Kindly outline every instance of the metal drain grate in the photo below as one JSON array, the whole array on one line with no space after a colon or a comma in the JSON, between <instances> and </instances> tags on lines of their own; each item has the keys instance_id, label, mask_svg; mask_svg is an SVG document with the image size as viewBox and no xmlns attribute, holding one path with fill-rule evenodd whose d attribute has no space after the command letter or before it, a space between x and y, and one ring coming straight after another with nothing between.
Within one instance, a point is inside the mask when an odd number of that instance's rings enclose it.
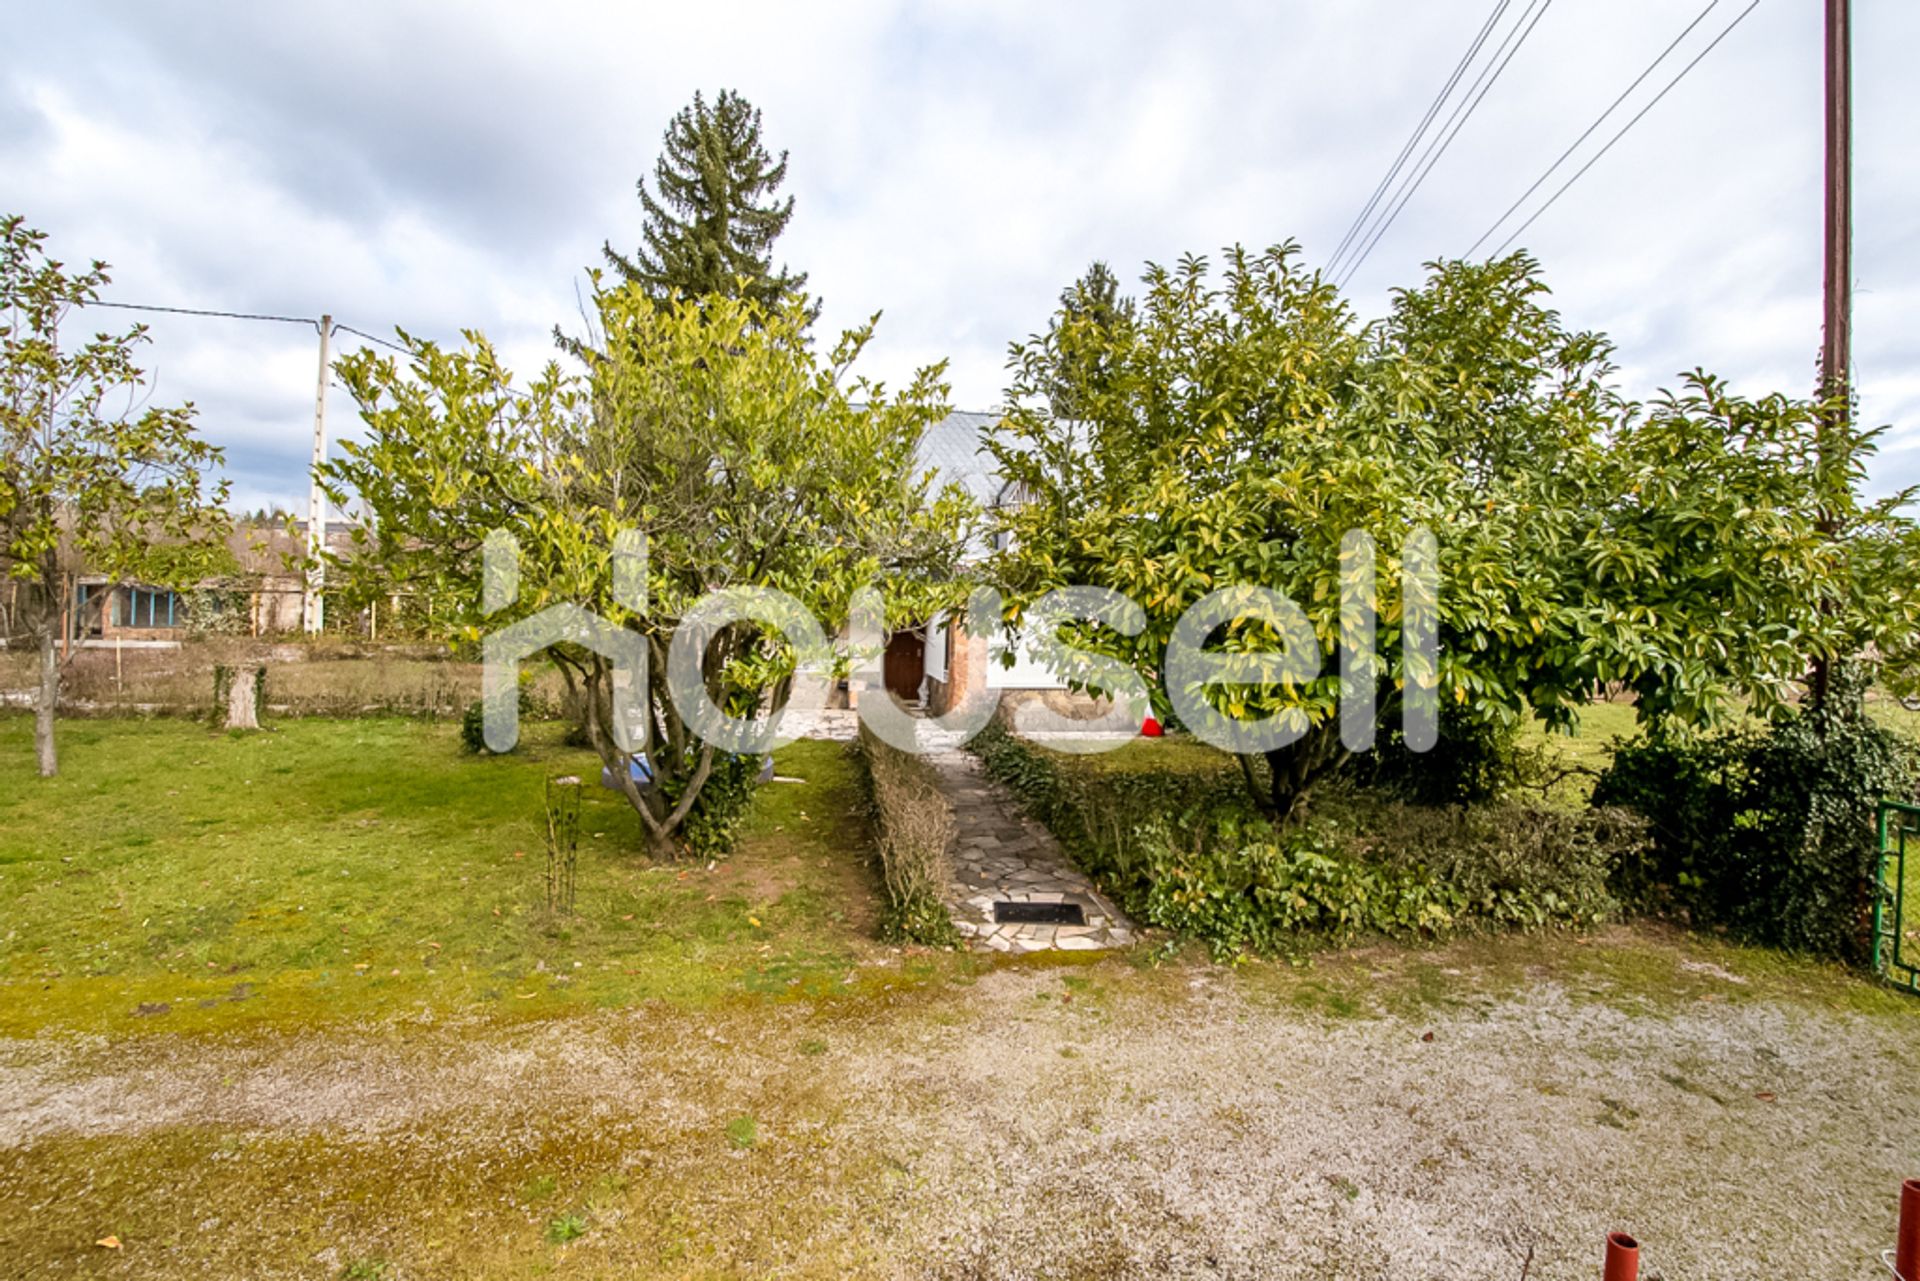
<instances>
[{"instance_id":1,"label":"metal drain grate","mask_svg":"<svg viewBox=\"0 0 1920 1281\"><path fill-rule=\"evenodd\" d=\"M1070 902L1022 902L1002 901L993 903L993 916L996 923L1044 924L1081 926L1085 924L1084 912L1079 904Z\"/></svg>"}]
</instances>

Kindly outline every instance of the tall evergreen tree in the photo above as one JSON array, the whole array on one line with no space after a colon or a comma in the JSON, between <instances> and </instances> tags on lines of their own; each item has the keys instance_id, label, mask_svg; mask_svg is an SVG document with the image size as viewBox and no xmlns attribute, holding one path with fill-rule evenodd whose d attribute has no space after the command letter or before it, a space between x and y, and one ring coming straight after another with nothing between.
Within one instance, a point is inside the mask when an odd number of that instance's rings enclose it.
<instances>
[{"instance_id":1,"label":"tall evergreen tree","mask_svg":"<svg viewBox=\"0 0 1920 1281\"><path fill-rule=\"evenodd\" d=\"M767 309L804 288L807 274L772 268L772 246L793 215L793 197L775 197L786 175L787 152L774 161L761 141L761 112L736 92L723 89L710 106L697 91L691 104L676 114L666 129L651 191L644 176L636 185L645 213L641 246L630 258L606 244L605 257L612 268L662 302L673 294L741 296Z\"/></svg>"},{"instance_id":2,"label":"tall evergreen tree","mask_svg":"<svg viewBox=\"0 0 1920 1281\"><path fill-rule=\"evenodd\" d=\"M1045 344L1051 368L1047 378L1050 402L1056 416L1066 419L1080 419L1093 411L1093 400L1109 391L1114 372L1111 363L1116 338L1133 324L1134 300L1120 293L1118 279L1104 261L1095 260L1084 274L1060 293L1060 310L1052 320Z\"/></svg>"}]
</instances>

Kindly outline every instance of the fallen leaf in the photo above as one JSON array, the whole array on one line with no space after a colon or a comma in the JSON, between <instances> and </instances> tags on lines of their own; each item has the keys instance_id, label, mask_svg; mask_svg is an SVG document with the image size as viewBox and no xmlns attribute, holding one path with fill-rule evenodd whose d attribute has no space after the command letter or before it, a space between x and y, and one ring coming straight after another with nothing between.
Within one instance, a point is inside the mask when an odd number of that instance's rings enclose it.
<instances>
[{"instance_id":1,"label":"fallen leaf","mask_svg":"<svg viewBox=\"0 0 1920 1281\"><path fill-rule=\"evenodd\" d=\"M750 926L758 928L762 925L761 921L756 917L750 915L747 919Z\"/></svg>"},{"instance_id":2,"label":"fallen leaf","mask_svg":"<svg viewBox=\"0 0 1920 1281\"><path fill-rule=\"evenodd\" d=\"M529 993L516 994L516 999L526 1000L535 998L536 993L529 992Z\"/></svg>"},{"instance_id":3,"label":"fallen leaf","mask_svg":"<svg viewBox=\"0 0 1920 1281\"><path fill-rule=\"evenodd\" d=\"M97 1246L112 1250L118 1250L122 1248L122 1244L118 1237L114 1235L109 1235L96 1241Z\"/></svg>"},{"instance_id":4,"label":"fallen leaf","mask_svg":"<svg viewBox=\"0 0 1920 1281\"><path fill-rule=\"evenodd\" d=\"M1435 1038L1435 1034L1431 1031L1426 1031L1421 1038L1422 1042L1427 1043L1433 1042Z\"/></svg>"},{"instance_id":5,"label":"fallen leaf","mask_svg":"<svg viewBox=\"0 0 1920 1281\"><path fill-rule=\"evenodd\" d=\"M634 914L630 913L622 916L620 919L624 921L630 921L634 919Z\"/></svg>"},{"instance_id":6,"label":"fallen leaf","mask_svg":"<svg viewBox=\"0 0 1920 1281\"><path fill-rule=\"evenodd\" d=\"M1775 1093L1771 1091L1757 1091L1754 1096L1758 1100L1765 1102L1771 1102L1775 1101L1776 1097Z\"/></svg>"},{"instance_id":7,"label":"fallen leaf","mask_svg":"<svg viewBox=\"0 0 1920 1281\"><path fill-rule=\"evenodd\" d=\"M516 850L513 854L513 858L520 859L525 857L525 851L521 850Z\"/></svg>"}]
</instances>

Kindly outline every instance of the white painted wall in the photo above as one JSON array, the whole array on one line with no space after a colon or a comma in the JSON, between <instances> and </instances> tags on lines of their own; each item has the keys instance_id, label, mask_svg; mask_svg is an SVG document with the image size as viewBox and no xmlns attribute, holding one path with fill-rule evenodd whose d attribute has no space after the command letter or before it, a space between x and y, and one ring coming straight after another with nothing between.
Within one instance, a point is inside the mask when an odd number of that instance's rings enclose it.
<instances>
[{"instance_id":1,"label":"white painted wall","mask_svg":"<svg viewBox=\"0 0 1920 1281\"><path fill-rule=\"evenodd\" d=\"M944 681L947 676L947 663L948 635L945 616L942 612L934 616L927 625L925 648L925 673L929 679Z\"/></svg>"},{"instance_id":2,"label":"white painted wall","mask_svg":"<svg viewBox=\"0 0 1920 1281\"><path fill-rule=\"evenodd\" d=\"M1033 655L1029 646L1023 643L1014 648L1015 661L1011 668L1002 667L1003 656L1010 647L1004 630L990 642L986 686L991 689L1012 690L1056 690L1068 688L1066 683L1057 677Z\"/></svg>"}]
</instances>

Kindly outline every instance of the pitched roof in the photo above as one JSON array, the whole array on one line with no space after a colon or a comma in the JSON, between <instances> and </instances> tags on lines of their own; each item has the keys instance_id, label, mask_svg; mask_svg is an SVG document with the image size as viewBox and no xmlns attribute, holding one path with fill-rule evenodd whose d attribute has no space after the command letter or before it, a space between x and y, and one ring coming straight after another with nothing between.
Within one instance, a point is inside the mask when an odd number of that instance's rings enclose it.
<instances>
[{"instance_id":1,"label":"pitched roof","mask_svg":"<svg viewBox=\"0 0 1920 1281\"><path fill-rule=\"evenodd\" d=\"M920 444L919 461L936 472L936 484L960 483L984 507L994 505L1002 486L996 461L984 448L985 434L1002 416L996 413L955 411L928 428Z\"/></svg>"}]
</instances>

